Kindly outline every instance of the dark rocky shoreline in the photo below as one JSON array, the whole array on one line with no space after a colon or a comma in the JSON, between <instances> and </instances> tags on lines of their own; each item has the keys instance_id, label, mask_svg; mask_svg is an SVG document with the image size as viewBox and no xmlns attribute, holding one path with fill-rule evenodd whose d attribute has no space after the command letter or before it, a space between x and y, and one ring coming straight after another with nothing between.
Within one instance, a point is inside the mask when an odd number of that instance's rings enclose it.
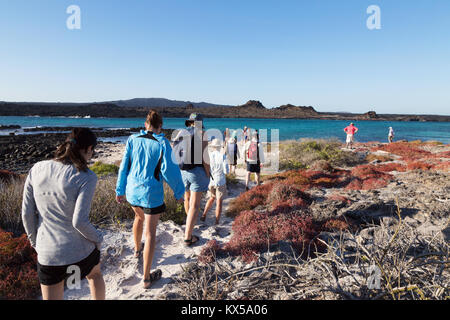
<instances>
[{"instance_id":1,"label":"dark rocky shoreline","mask_svg":"<svg viewBox=\"0 0 450 320\"><path fill-rule=\"evenodd\" d=\"M22 174L27 173L36 162L53 158L57 147L67 138L67 133L44 133L0 136L0 170L7 170L16 173ZM128 136L134 133L139 132L140 128L135 128L128 130L103 130L96 128L92 128L98 138L107 138ZM45 128L46 131L70 131L72 128ZM99 142L97 149L100 153L105 145L112 144L112 142ZM172 130L164 130L165 135L170 137ZM44 128L38 128L41 132Z\"/></svg>"}]
</instances>

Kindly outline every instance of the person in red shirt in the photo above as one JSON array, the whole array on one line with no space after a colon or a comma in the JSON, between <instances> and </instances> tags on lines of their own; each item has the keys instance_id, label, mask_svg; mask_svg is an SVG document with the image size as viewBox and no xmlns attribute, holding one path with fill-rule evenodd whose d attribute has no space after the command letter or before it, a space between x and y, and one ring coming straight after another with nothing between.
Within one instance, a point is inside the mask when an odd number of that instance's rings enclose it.
<instances>
[{"instance_id":1,"label":"person in red shirt","mask_svg":"<svg viewBox=\"0 0 450 320\"><path fill-rule=\"evenodd\" d=\"M344 130L347 134L346 143L346 148L354 149L352 148L354 140L354 135L358 130L357 126L356 128L353 123L349 123L351 124L344 129Z\"/></svg>"}]
</instances>

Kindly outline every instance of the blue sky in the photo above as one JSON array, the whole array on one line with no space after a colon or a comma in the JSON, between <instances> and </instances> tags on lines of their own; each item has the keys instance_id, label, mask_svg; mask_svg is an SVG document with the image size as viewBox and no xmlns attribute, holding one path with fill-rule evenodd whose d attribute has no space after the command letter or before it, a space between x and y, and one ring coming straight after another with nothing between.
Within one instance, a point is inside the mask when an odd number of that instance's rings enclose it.
<instances>
[{"instance_id":1,"label":"blue sky","mask_svg":"<svg viewBox=\"0 0 450 320\"><path fill-rule=\"evenodd\" d=\"M242 104L251 99L259 100L268 108L288 103L315 107L319 111L335 111L393 113L450 114L450 0L415 1L347 0L284 1L242 0L163 0L159 1L129 0L0 0L0 101L62 101L81 102L102 101L143 97L161 97L180 100L201 101L233 105ZM81 30L67 30L67 7L73 3L81 8ZM381 8L381 30L368 30L366 8L373 3Z\"/></svg>"}]
</instances>

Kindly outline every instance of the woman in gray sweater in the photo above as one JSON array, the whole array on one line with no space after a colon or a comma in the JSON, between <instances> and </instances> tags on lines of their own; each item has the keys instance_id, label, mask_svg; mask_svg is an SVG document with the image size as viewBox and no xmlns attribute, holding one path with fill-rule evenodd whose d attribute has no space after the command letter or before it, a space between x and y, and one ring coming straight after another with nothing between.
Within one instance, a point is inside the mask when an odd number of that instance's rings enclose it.
<instances>
[{"instance_id":1,"label":"woman in gray sweater","mask_svg":"<svg viewBox=\"0 0 450 320\"><path fill-rule=\"evenodd\" d=\"M95 134L91 130L83 128L75 128L69 135L65 142L57 149L55 159L36 163L30 171L25 183L22 208L22 218L24 227L32 246L37 251L38 265L38 275L44 300L64 299L64 281L70 277L71 282L78 281L86 277L89 283L92 298L98 300L105 298L105 285L100 268L100 247L102 240L102 234L89 222L89 213L97 181L95 173L88 169L87 163L92 157L97 142Z\"/></svg>"}]
</instances>

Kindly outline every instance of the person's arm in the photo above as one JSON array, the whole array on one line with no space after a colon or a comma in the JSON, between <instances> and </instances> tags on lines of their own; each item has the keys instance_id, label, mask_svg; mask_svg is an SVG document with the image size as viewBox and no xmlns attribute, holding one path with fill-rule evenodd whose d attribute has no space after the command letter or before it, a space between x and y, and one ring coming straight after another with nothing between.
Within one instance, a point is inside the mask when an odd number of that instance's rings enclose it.
<instances>
[{"instance_id":1,"label":"person's arm","mask_svg":"<svg viewBox=\"0 0 450 320\"><path fill-rule=\"evenodd\" d=\"M206 141L202 141L202 156L204 157L203 162L203 166L205 170L207 177L210 177L210 159L208 149L208 142ZM206 153L205 151L206 149Z\"/></svg>"},{"instance_id":2,"label":"person's arm","mask_svg":"<svg viewBox=\"0 0 450 320\"><path fill-rule=\"evenodd\" d=\"M125 150L119 170L118 175L118 177L116 185L116 196L121 196L125 195L126 185L127 181L127 177L129 173L131 165L131 155L132 151L131 144L131 136L127 141Z\"/></svg>"},{"instance_id":3,"label":"person's arm","mask_svg":"<svg viewBox=\"0 0 450 320\"><path fill-rule=\"evenodd\" d=\"M72 224L75 229L82 234L85 238L94 243L95 243L98 249L100 248L100 245L103 239L102 234L93 226L89 220L89 216L92 200L94 195L97 182L97 178L95 174L90 174L86 180L82 182L80 187L78 196L76 200L74 212L72 220Z\"/></svg>"},{"instance_id":4,"label":"person's arm","mask_svg":"<svg viewBox=\"0 0 450 320\"><path fill-rule=\"evenodd\" d=\"M249 144L250 143L246 142L243 147L244 157L244 162L247 163L247 152Z\"/></svg>"},{"instance_id":5,"label":"person's arm","mask_svg":"<svg viewBox=\"0 0 450 320\"><path fill-rule=\"evenodd\" d=\"M230 171L228 157L225 155L223 155L223 171L225 175L229 174Z\"/></svg>"},{"instance_id":6,"label":"person's arm","mask_svg":"<svg viewBox=\"0 0 450 320\"><path fill-rule=\"evenodd\" d=\"M36 241L38 224L38 220L37 209L35 201L33 192L32 179L32 171L31 169L26 179L24 188L22 206L22 210L21 214L24 227L25 231L30 242L32 247L35 248L36 246Z\"/></svg>"},{"instance_id":7,"label":"person's arm","mask_svg":"<svg viewBox=\"0 0 450 320\"><path fill-rule=\"evenodd\" d=\"M185 190L185 187L182 178L180 169L178 165L173 161L174 157L173 155L173 151L167 139L165 139L161 145L163 149L163 155L161 165L161 174L163 178L167 183L173 191L175 197L177 201L183 198Z\"/></svg>"},{"instance_id":8,"label":"person's arm","mask_svg":"<svg viewBox=\"0 0 450 320\"><path fill-rule=\"evenodd\" d=\"M264 148L263 148L261 143L259 143L259 156L260 164L263 165L261 164L265 163L264 150Z\"/></svg>"}]
</instances>

